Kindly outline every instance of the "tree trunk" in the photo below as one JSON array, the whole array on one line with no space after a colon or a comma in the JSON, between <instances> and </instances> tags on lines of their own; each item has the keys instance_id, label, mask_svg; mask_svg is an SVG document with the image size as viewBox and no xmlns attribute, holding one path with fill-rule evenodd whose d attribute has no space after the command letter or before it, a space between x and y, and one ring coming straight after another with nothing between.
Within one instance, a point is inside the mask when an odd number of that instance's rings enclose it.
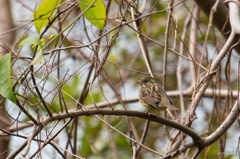
<instances>
[{"instance_id":1,"label":"tree trunk","mask_svg":"<svg viewBox=\"0 0 240 159\"><path fill-rule=\"evenodd\" d=\"M11 12L10 1L8 0L0 0L0 22L1 34L14 28L14 26ZM15 37L15 31L11 31L7 33L0 36L0 57L9 52L10 52L11 48L11 46ZM9 149L9 144L10 136L4 135L0 135L0 159L4 159L7 157ZM11 121L4 108L4 104L5 106L4 102L0 107L0 127L1 129L5 129L8 128L11 123ZM1 95L0 98L1 99L2 99Z\"/></svg>"}]
</instances>

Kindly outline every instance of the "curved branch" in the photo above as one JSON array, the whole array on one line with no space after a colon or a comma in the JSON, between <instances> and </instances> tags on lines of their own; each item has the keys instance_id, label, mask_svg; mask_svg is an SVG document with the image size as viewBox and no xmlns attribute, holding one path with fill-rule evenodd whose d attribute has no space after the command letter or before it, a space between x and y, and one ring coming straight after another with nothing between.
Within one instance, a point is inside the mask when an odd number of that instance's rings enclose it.
<instances>
[{"instance_id":1,"label":"curved branch","mask_svg":"<svg viewBox=\"0 0 240 159\"><path fill-rule=\"evenodd\" d=\"M220 1L218 5L215 14L214 12L213 22L214 24L222 34L225 38L229 38L231 29L231 27L230 23L228 19L229 18L228 14L229 10L225 4L221 1ZM195 1L208 17L209 17L211 10L216 1L217 0L195 0ZM240 54L240 44L233 48ZM235 37L232 43L232 44L237 42L239 40L239 36L237 37Z\"/></svg>"},{"instance_id":2,"label":"curved branch","mask_svg":"<svg viewBox=\"0 0 240 159\"><path fill-rule=\"evenodd\" d=\"M232 1L226 1L228 4L230 9L229 10L229 19L231 26L232 32L235 34L240 34L240 27L239 29L240 22L239 11L240 13L239 5L239 1L235 0L230 0Z\"/></svg>"},{"instance_id":3,"label":"curved branch","mask_svg":"<svg viewBox=\"0 0 240 159\"><path fill-rule=\"evenodd\" d=\"M141 118L146 119L169 126L179 130L187 134L193 139L194 143L200 144L199 143L203 142L203 138L202 138L194 131L188 127L185 126L170 120L165 118L160 117L155 115L137 111L127 110L109 110L103 109L105 110L83 110L85 111L79 110L72 110L67 113L54 114L52 117L48 117L43 120L42 124L45 125L53 121L57 120L61 120L67 118L72 118L81 116L100 115L119 115L126 116L137 117Z\"/></svg>"},{"instance_id":4,"label":"curved branch","mask_svg":"<svg viewBox=\"0 0 240 159\"><path fill-rule=\"evenodd\" d=\"M106 102L102 102L96 103L96 106L99 108L105 108L109 106L109 105L112 106L114 105L121 104L121 101L117 98L110 100ZM19 130L20 130L33 126L33 123L31 122L27 123L18 124L17 127L12 127L8 129L9 132L13 132ZM217 92L221 92L215 96L222 98L225 98L228 93L228 90L220 89L222 90L216 89ZM174 98L176 97L179 97L179 95L181 92L177 90L173 91L167 91L168 96ZM191 97L192 93L192 88L188 88L188 89L182 91L184 97ZM134 97L136 98L128 98L124 100L122 100L123 103L131 103L138 102L138 97ZM213 90L209 88L205 91L204 96L205 97L212 97L213 95ZM84 108L90 109L94 109L95 108L94 104L92 104L84 106ZM233 99L236 99L238 95L238 93L237 91L233 91Z\"/></svg>"},{"instance_id":5,"label":"curved branch","mask_svg":"<svg viewBox=\"0 0 240 159\"><path fill-rule=\"evenodd\" d=\"M234 122L236 120L239 113L239 109L238 106L239 104L237 99L231 111L223 123L210 135L203 140L206 140L202 143L202 147L205 147L213 143L219 139L225 132L226 134L226 132Z\"/></svg>"},{"instance_id":6,"label":"curved branch","mask_svg":"<svg viewBox=\"0 0 240 159\"><path fill-rule=\"evenodd\" d=\"M239 107L238 99L237 99L231 111L225 120L212 134L207 137L203 139L204 141L198 144L194 143L190 143L186 144L181 148L171 153L164 157L162 158L166 159L177 156L178 155L183 152L184 152L188 149L194 147L198 147L199 149L200 150L210 145L218 140L231 126L237 118L239 113L239 110L238 105Z\"/></svg>"}]
</instances>

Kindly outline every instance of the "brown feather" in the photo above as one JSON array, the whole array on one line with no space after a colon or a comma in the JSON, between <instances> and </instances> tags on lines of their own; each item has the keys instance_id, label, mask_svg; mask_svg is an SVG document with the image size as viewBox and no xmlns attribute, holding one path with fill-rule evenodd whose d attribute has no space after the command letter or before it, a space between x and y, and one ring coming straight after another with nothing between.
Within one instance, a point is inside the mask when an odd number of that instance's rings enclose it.
<instances>
[{"instance_id":1,"label":"brown feather","mask_svg":"<svg viewBox=\"0 0 240 159\"><path fill-rule=\"evenodd\" d=\"M167 108L171 110L179 110L179 109L172 105L172 102L168 95L167 95L165 91L160 84L158 84L156 80L154 78L150 77L145 77L145 78L137 82L138 83L141 85L141 88L139 92L139 100L140 102L146 109L151 110L160 110L158 111L164 110Z\"/></svg>"}]
</instances>

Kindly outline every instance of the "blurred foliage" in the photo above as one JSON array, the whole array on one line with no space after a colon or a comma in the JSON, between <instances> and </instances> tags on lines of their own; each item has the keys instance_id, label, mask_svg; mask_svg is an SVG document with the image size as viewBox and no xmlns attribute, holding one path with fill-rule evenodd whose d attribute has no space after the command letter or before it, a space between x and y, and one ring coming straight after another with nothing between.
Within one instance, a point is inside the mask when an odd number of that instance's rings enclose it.
<instances>
[{"instance_id":1,"label":"blurred foliage","mask_svg":"<svg viewBox=\"0 0 240 159\"><path fill-rule=\"evenodd\" d=\"M135 82L146 75L136 71L148 72L145 61L142 54L136 32L125 24L117 35L115 30L103 37L100 43L80 48L84 45L88 45L90 40L95 41L101 32L86 21L86 28L84 27L82 18L65 34L60 38L55 40L46 50L47 54L44 58L47 67L35 66L34 69L39 88L49 106L52 113L59 113L65 110L64 104L73 111L76 109L77 101L81 94L91 66L95 66L90 76L90 82L95 77L98 65L106 54L106 50L111 47L108 58L103 63L103 69L97 76L84 102L84 106L91 105L95 103L107 102L118 97L113 88L116 88L116 92L120 94L123 100L138 96L139 85ZM77 136L77 154L86 158L114 158L114 149L116 148L118 159L132 158L131 151L132 145L128 139L109 127L95 116L78 117ZM168 7L168 1L148 1L143 15L153 12L162 11L163 12L142 18L141 33L164 45L166 25L168 14L166 10ZM197 125L205 130L209 130L208 134L203 133L202 136L208 135L216 129L224 118L223 114L225 105L228 105L227 100L215 99L215 108L212 110L212 99L206 102L206 97L198 104L205 109L197 113L196 116L200 122L211 124L204 127L204 124ZM187 16L191 14L192 8L194 1L186 1L185 3L174 8L172 14L174 18L170 26L169 43L169 48L179 52L180 43L183 42L178 38L181 36ZM161 153L165 153L168 141L163 125L151 122L147 136L144 144L152 149ZM149 54L155 78L162 84L164 47L157 44L146 38L144 38ZM166 90L178 90L177 78L176 75L178 64L179 55L176 54L169 50L168 55L166 82ZM120 24L119 19L123 17L120 12L125 12L126 2L112 1L109 16L105 27L103 33ZM46 111L42 104L33 87L28 88L27 85L31 82L31 78L29 77L28 81L23 86L30 90L27 94L27 100L21 97L18 98L26 105L26 109L40 111L46 114ZM98 116L126 135L130 135L126 117L120 116ZM201 51L205 38L209 20L201 10L199 18L197 36L198 44L197 49ZM209 59L213 57L213 51L218 39L222 38L218 30L213 27L210 31L207 41L208 43ZM128 118L139 142L143 131L146 120L138 118ZM203 150L198 158L217 158L219 150L219 143L216 142ZM190 80L189 61L182 59L182 89L190 87ZM78 48L64 49L57 52L62 58L58 66L57 55L47 51L59 46L55 44L61 43L62 47L75 46L81 46ZM62 14L67 17L62 22L62 26L67 26L68 22L80 13L79 9ZM158 158L158 156L142 147L138 158ZM189 43L190 29L188 27L185 39L183 39L184 44L183 55L189 57L188 47ZM189 108L192 96L184 97L184 103L185 111ZM231 88L237 90L237 77L231 77ZM64 102L61 109L57 89L61 89ZM173 103L176 107L180 107L179 97L172 98ZM69 124L63 132L72 130L68 135L75 136L71 126ZM231 72L237 75L236 66L236 60L233 64ZM56 80L57 74L56 69L60 69L61 73L59 82ZM122 104L113 105L113 109L123 109ZM94 62L93 57L96 57L96 47L100 45L97 59ZM113 45L109 47L109 42L114 36L118 37L114 40ZM196 149L191 149L186 156L192 156ZM131 16L129 12L123 21L131 20ZM223 77L221 86L225 88L227 83ZM224 158L231 158L235 154L226 154ZM219 88L215 82L208 86ZM67 138L61 139L62 135L59 140L64 140L64 144L67 144ZM32 53L34 49L29 47L28 51ZM125 80L122 84L123 77L129 74ZM24 63L28 63L29 58L24 59ZM23 72L18 65L14 67ZM24 52L19 55L28 57ZM23 122L30 120L26 117ZM53 35L57 35L57 28ZM180 111L177 118L181 118ZM102 1L105 4L110 1ZM139 106L138 101L134 105ZM163 112L159 114L163 117ZM70 145L67 150L71 150ZM133 26L132 22L128 25ZM27 64L23 67L28 68ZM109 108L100 108L103 109L111 109ZM46 34L50 35L50 31ZM43 81L39 82L43 77ZM118 5L121 5L121 10ZM154 5L153 11L151 10ZM216 78L217 81L221 80Z\"/></svg>"}]
</instances>

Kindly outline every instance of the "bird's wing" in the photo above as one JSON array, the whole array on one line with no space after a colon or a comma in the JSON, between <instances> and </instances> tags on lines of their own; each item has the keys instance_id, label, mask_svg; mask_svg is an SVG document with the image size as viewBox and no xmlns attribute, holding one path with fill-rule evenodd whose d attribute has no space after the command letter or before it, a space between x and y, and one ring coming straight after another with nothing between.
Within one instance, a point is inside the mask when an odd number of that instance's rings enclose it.
<instances>
[{"instance_id":1,"label":"bird's wing","mask_svg":"<svg viewBox=\"0 0 240 159\"><path fill-rule=\"evenodd\" d=\"M152 92L152 90L148 88L144 88L141 92L141 93L142 100L144 100L144 102L148 104L148 105L153 107L153 108L157 109L159 108L159 104L161 101L161 96L157 94Z\"/></svg>"},{"instance_id":2,"label":"bird's wing","mask_svg":"<svg viewBox=\"0 0 240 159\"><path fill-rule=\"evenodd\" d=\"M166 107L171 110L180 110L174 106L173 105L171 100L168 95L167 95L165 91L162 87L162 86L158 84L154 84L152 88L154 93L155 91L157 95L158 94L161 98L162 96L162 101L161 105L162 104Z\"/></svg>"},{"instance_id":3,"label":"bird's wing","mask_svg":"<svg viewBox=\"0 0 240 159\"><path fill-rule=\"evenodd\" d=\"M143 100L150 106L151 106L156 109L160 108L159 107L159 102L161 101L157 98L149 96L150 97L145 97Z\"/></svg>"}]
</instances>

